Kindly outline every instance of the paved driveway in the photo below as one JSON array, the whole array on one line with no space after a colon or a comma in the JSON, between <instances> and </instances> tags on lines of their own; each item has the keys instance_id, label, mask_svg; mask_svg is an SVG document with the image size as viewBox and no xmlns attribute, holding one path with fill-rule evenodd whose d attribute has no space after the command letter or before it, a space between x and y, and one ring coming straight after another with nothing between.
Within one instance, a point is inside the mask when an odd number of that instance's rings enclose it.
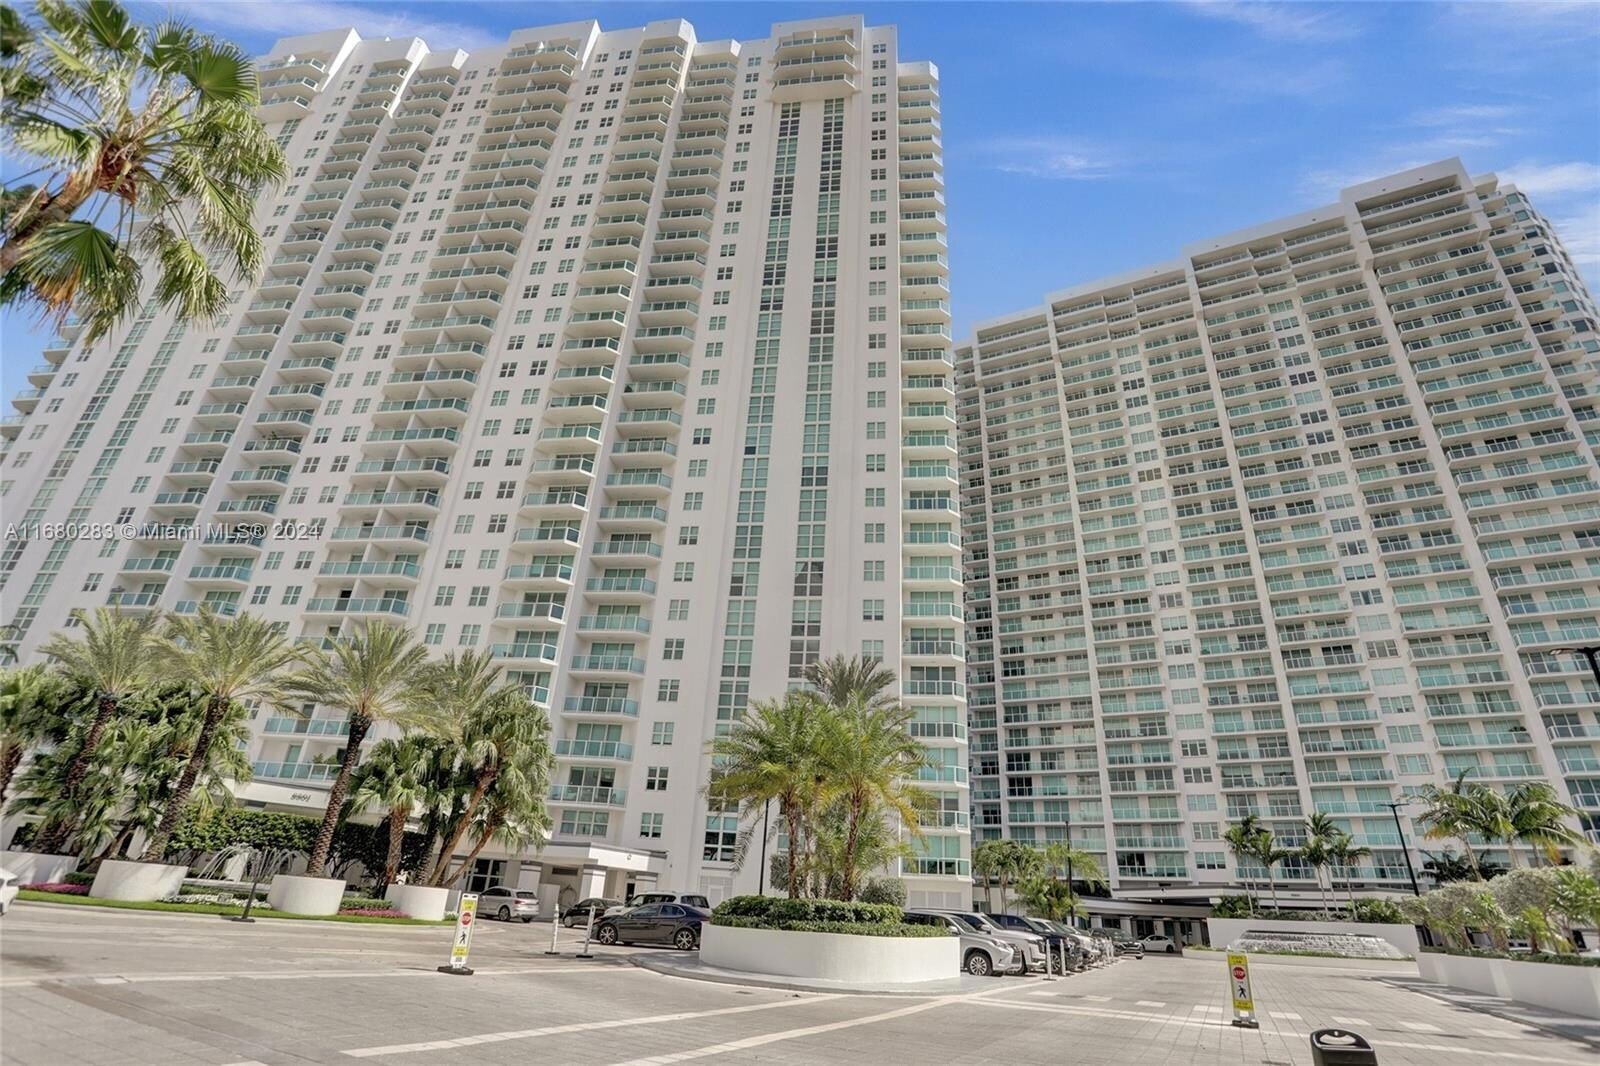
<instances>
[{"instance_id":1,"label":"paved driveway","mask_svg":"<svg viewBox=\"0 0 1600 1066\"><path fill-rule=\"evenodd\" d=\"M978 993L922 998L804 994L710 984L657 975L630 964L626 956L645 949L597 949L595 961L574 960L575 941L563 930L562 957L546 957L550 926L483 922L475 936L472 978L440 976L448 930L261 921L249 926L219 920L22 903L0 925L0 1062L17 1066L342 1063L455 1064L551 1062L579 1066L641 1066L705 1060L713 1064L786 1063L1118 1063L1310 1063L1306 1033L1322 1026L1347 1025L1375 1042L1382 1063L1593 1063L1588 1048L1535 1029L1463 1010L1388 983L1375 972L1258 962L1254 975L1263 1028L1252 1032L1229 1027L1223 965L1218 956L1131 960L1064 980L999 978Z\"/></svg>"}]
</instances>

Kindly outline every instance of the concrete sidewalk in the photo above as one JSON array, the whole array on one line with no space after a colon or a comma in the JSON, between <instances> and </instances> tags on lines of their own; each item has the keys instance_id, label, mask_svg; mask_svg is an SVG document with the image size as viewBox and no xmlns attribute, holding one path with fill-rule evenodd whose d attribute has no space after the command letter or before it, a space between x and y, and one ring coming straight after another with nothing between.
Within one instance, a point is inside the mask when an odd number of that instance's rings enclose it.
<instances>
[{"instance_id":1,"label":"concrete sidewalk","mask_svg":"<svg viewBox=\"0 0 1600 1066\"><path fill-rule=\"evenodd\" d=\"M1388 984L1427 996L1471 1014L1485 1014L1521 1024L1572 1040L1582 1042L1600 1051L1600 1020L1567 1014L1451 986L1437 984L1418 978L1394 976L1380 979Z\"/></svg>"}]
</instances>

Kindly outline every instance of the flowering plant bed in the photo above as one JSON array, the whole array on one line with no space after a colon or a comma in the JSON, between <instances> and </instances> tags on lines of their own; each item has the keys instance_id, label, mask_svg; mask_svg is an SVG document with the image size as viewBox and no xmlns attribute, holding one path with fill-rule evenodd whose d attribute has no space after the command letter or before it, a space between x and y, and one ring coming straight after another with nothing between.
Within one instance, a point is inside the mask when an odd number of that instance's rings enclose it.
<instances>
[{"instance_id":1,"label":"flowering plant bed","mask_svg":"<svg viewBox=\"0 0 1600 1066\"><path fill-rule=\"evenodd\" d=\"M89 886L83 884L64 882L55 883L47 882L22 885L21 889L37 892L46 892L80 896L88 896Z\"/></svg>"}]
</instances>

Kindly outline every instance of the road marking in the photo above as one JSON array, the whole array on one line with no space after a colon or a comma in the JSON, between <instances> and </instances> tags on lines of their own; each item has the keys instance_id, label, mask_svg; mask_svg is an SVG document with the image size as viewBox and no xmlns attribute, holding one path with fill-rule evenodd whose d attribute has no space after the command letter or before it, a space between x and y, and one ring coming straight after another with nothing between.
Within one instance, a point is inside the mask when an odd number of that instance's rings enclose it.
<instances>
[{"instance_id":1,"label":"road marking","mask_svg":"<svg viewBox=\"0 0 1600 1066\"><path fill-rule=\"evenodd\" d=\"M1274 1018L1282 1020L1291 1020L1298 1021L1303 1020L1301 1014L1290 1012L1268 1011L1267 1014Z\"/></svg>"},{"instance_id":2,"label":"road marking","mask_svg":"<svg viewBox=\"0 0 1600 1066\"><path fill-rule=\"evenodd\" d=\"M1111 997L1096 995L1085 995L1083 998L1089 1001L1098 1002L1111 1002Z\"/></svg>"},{"instance_id":3,"label":"road marking","mask_svg":"<svg viewBox=\"0 0 1600 1066\"><path fill-rule=\"evenodd\" d=\"M283 972L226 971L189 974L72 975L59 977L11 978L0 980L0 988L86 983L105 985L159 983L219 982L231 980L264 981L407 977L432 977L436 971L429 967L338 971L302 970ZM633 974L646 972L634 967L599 968L592 966L553 966L507 969L477 969L475 974L486 977L507 976L535 976L586 972L590 973Z\"/></svg>"},{"instance_id":4,"label":"road marking","mask_svg":"<svg viewBox=\"0 0 1600 1066\"><path fill-rule=\"evenodd\" d=\"M890 1020L930 1010L955 1002L960 1002L963 997L949 997L929 1001L856 1019L850 1019L761 1035L664 1055L622 1061L613 1066L658 1066L759 1047L774 1043Z\"/></svg>"},{"instance_id":5,"label":"road marking","mask_svg":"<svg viewBox=\"0 0 1600 1066\"><path fill-rule=\"evenodd\" d=\"M1229 1030L1243 1034L1254 1033L1261 1039L1268 1032L1275 1037L1308 1038L1310 1033L1284 1029L1270 1030L1235 1030L1229 1022L1151 1014L1127 1010L1066 1005L1052 1006L1001 1001L968 997L965 1001L992 1008L1085 1015L1132 1020L1146 1020L1184 1027ZM1523 1053L1449 1045L1441 1045L1383 1040L1378 1049L1400 1049L1451 1052L1459 1056L1485 1056L1500 1061L1514 1060L1524 1062L1568 1065L1584 1061L1575 1057L1560 1058Z\"/></svg>"},{"instance_id":6,"label":"road marking","mask_svg":"<svg viewBox=\"0 0 1600 1066\"><path fill-rule=\"evenodd\" d=\"M674 1053L622 1061L611 1066L659 1066L759 1047L771 1044L895 1019L953 1004L972 1001L1013 990L1005 987L974 993L941 997L916 1004L859 1018L849 1019L760 1035Z\"/></svg>"},{"instance_id":7,"label":"road marking","mask_svg":"<svg viewBox=\"0 0 1600 1066\"><path fill-rule=\"evenodd\" d=\"M1444 1031L1440 1027L1429 1023L1401 1021L1399 1025L1417 1032L1428 1033L1439 1033Z\"/></svg>"},{"instance_id":8,"label":"road marking","mask_svg":"<svg viewBox=\"0 0 1600 1066\"><path fill-rule=\"evenodd\" d=\"M1138 1006L1155 1007L1165 1007L1166 1003L1163 1001L1156 1001L1141 1000L1136 1001Z\"/></svg>"},{"instance_id":9,"label":"road marking","mask_svg":"<svg viewBox=\"0 0 1600 1066\"><path fill-rule=\"evenodd\" d=\"M369 1057L404 1054L515 1040L674 1022L757 1012L790 1006L815 1003L837 998L832 995L814 995L767 1003L709 1010L617 1019L475 1035L444 1040L343 1050L342 1054L353 1057Z\"/></svg>"},{"instance_id":10,"label":"road marking","mask_svg":"<svg viewBox=\"0 0 1600 1066\"><path fill-rule=\"evenodd\" d=\"M1331 1020L1341 1025L1369 1027L1373 1024L1366 1019L1352 1016L1331 1016Z\"/></svg>"}]
</instances>

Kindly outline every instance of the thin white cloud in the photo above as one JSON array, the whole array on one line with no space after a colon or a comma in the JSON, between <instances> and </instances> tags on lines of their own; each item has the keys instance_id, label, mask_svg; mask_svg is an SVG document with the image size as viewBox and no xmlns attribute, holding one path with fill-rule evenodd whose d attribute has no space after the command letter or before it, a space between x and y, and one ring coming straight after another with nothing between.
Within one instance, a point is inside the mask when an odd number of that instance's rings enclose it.
<instances>
[{"instance_id":1,"label":"thin white cloud","mask_svg":"<svg viewBox=\"0 0 1600 1066\"><path fill-rule=\"evenodd\" d=\"M1600 202L1591 202L1575 212L1557 217L1552 220L1556 232L1571 258L1593 278L1600 269Z\"/></svg>"},{"instance_id":2,"label":"thin white cloud","mask_svg":"<svg viewBox=\"0 0 1600 1066\"><path fill-rule=\"evenodd\" d=\"M1362 25L1350 17L1355 5L1346 4L1331 8L1302 3L1272 3L1255 0L1194 0L1186 5L1190 12L1199 16L1243 26L1265 38L1277 41L1324 42L1347 40L1360 35L1364 31Z\"/></svg>"},{"instance_id":3,"label":"thin white cloud","mask_svg":"<svg viewBox=\"0 0 1600 1066\"><path fill-rule=\"evenodd\" d=\"M1497 168L1496 172L1502 181L1512 183L1532 197L1556 197L1600 193L1600 165L1584 161L1553 163L1523 161L1508 167Z\"/></svg>"},{"instance_id":4,"label":"thin white cloud","mask_svg":"<svg viewBox=\"0 0 1600 1066\"><path fill-rule=\"evenodd\" d=\"M981 146L990 169L1047 180L1098 180L1118 174L1123 162L1118 153L1079 138L1045 135L1005 137L990 140Z\"/></svg>"},{"instance_id":5,"label":"thin white cloud","mask_svg":"<svg viewBox=\"0 0 1600 1066\"><path fill-rule=\"evenodd\" d=\"M1409 120L1412 125L1428 127L1449 127L1502 121L1520 113L1522 109L1511 105L1486 105L1460 105L1429 108L1414 112Z\"/></svg>"},{"instance_id":6,"label":"thin white cloud","mask_svg":"<svg viewBox=\"0 0 1600 1066\"><path fill-rule=\"evenodd\" d=\"M489 34L479 25L422 18L416 8L406 4L387 4L327 0L172 0L159 6L212 32L239 36L249 31L270 36L285 37L353 27L366 39L420 37L435 52L458 48L468 50L488 48L504 43L504 36Z\"/></svg>"}]
</instances>

